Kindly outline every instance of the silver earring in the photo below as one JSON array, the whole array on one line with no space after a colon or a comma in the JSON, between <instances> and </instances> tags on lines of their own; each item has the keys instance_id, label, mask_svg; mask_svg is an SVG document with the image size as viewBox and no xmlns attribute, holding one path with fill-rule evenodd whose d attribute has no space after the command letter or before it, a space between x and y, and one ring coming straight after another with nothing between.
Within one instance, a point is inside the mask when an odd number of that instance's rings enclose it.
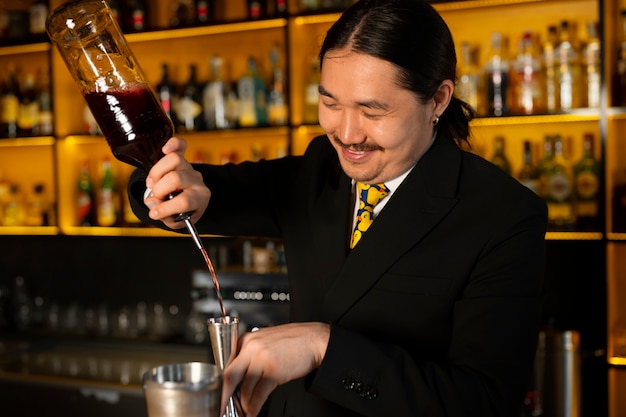
<instances>
[{"instance_id":1,"label":"silver earring","mask_svg":"<svg viewBox=\"0 0 626 417\"><path fill-rule=\"evenodd\" d=\"M437 115L433 121L433 126L437 126L439 122L439 118Z\"/></svg>"}]
</instances>

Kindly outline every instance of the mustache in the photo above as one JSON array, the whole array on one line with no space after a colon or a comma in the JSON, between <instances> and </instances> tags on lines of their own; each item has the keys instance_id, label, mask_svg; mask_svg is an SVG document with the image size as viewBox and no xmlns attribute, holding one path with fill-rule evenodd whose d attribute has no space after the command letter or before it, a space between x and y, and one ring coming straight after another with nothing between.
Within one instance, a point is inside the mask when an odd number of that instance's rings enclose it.
<instances>
[{"instance_id":1,"label":"mustache","mask_svg":"<svg viewBox=\"0 0 626 417\"><path fill-rule=\"evenodd\" d=\"M332 137L333 142L339 146L345 149L356 152L377 151L382 151L384 150L381 146L373 144L364 143L358 144L346 144L341 141L341 139L334 135Z\"/></svg>"}]
</instances>

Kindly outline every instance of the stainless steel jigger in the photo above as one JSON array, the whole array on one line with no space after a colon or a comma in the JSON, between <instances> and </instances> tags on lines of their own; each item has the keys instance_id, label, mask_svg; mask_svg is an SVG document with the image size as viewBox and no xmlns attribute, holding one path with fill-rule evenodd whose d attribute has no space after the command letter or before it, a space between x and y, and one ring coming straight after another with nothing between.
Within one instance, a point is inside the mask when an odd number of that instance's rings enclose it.
<instances>
[{"instance_id":1,"label":"stainless steel jigger","mask_svg":"<svg viewBox=\"0 0 626 417\"><path fill-rule=\"evenodd\" d=\"M237 342L239 333L238 331L239 321L239 317L225 316L219 317L209 318L207 322L213 354L216 363L220 368L223 371L231 356L232 352L236 351ZM226 405L226 410L225 417L245 417L236 391L229 399Z\"/></svg>"}]
</instances>

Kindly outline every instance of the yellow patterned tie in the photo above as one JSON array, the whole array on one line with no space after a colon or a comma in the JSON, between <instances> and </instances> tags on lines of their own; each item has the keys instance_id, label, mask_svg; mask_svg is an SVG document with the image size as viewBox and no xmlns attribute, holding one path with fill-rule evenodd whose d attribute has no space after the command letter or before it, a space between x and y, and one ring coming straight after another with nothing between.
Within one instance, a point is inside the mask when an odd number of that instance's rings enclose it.
<instances>
[{"instance_id":1,"label":"yellow patterned tie","mask_svg":"<svg viewBox=\"0 0 626 417\"><path fill-rule=\"evenodd\" d=\"M354 248L371 224L374 216L373 211L375 206L388 195L389 191L387 187L383 184L366 184L357 182L357 190L359 198L359 205L356 216L356 222L350 244L350 248Z\"/></svg>"}]
</instances>

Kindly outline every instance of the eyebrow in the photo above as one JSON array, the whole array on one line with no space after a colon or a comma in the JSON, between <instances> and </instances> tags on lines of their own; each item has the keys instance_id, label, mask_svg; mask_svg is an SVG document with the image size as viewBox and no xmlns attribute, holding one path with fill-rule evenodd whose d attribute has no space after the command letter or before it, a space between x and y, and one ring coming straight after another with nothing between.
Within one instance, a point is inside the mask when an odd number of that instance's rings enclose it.
<instances>
[{"instance_id":1,"label":"eyebrow","mask_svg":"<svg viewBox=\"0 0 626 417\"><path fill-rule=\"evenodd\" d=\"M361 101L357 101L356 104L361 107L366 107L366 108L379 110L388 111L391 107L386 103L373 99L371 100ZM334 95L328 91L321 85L319 85L318 90L319 94L336 100L336 97L332 96Z\"/></svg>"}]
</instances>

